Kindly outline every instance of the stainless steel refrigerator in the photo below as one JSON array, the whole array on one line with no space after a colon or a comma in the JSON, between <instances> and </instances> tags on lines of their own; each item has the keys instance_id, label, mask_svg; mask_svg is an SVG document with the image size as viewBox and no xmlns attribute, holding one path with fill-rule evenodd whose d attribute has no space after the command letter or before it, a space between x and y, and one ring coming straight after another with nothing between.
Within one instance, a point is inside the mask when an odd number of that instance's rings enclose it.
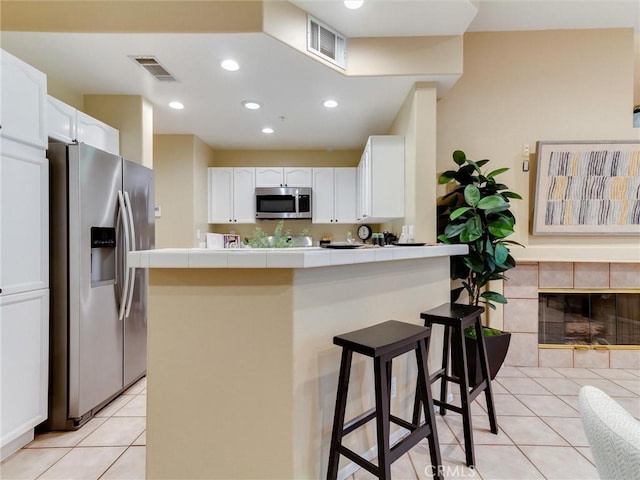
<instances>
[{"instance_id":1,"label":"stainless steel refrigerator","mask_svg":"<svg viewBox=\"0 0 640 480\"><path fill-rule=\"evenodd\" d=\"M143 166L84 144L50 143L47 155L50 161L51 197L50 238L51 252L51 321L49 415L45 428L57 430L78 428L109 401L146 373L147 298L147 269L126 268L127 251L154 249L155 232L153 171Z\"/></svg>"}]
</instances>

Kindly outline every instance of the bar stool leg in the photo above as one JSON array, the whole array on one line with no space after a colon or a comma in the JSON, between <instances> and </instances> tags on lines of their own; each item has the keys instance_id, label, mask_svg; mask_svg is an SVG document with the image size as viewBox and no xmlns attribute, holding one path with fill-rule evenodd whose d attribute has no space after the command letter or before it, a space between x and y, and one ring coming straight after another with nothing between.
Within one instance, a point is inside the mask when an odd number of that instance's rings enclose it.
<instances>
[{"instance_id":1,"label":"bar stool leg","mask_svg":"<svg viewBox=\"0 0 640 480\"><path fill-rule=\"evenodd\" d=\"M335 413L330 447L327 480L336 480L337 478L340 454L338 448L341 443L343 435L343 430L346 408L349 379L352 359L352 351L348 349L343 348L338 383Z\"/></svg>"},{"instance_id":2,"label":"bar stool leg","mask_svg":"<svg viewBox=\"0 0 640 480\"><path fill-rule=\"evenodd\" d=\"M389 436L390 432L389 412L390 396L388 377L388 362L383 361L382 357L374 358L375 395L376 401L376 423L378 451L378 478L382 480L391 480L391 475L390 470L391 466L390 459Z\"/></svg>"},{"instance_id":3,"label":"bar stool leg","mask_svg":"<svg viewBox=\"0 0 640 480\"><path fill-rule=\"evenodd\" d=\"M453 335L453 340L457 345L462 357L452 360L457 362L458 371L463 373L460 376L460 390L462 413L463 426L465 443L465 453L467 466L472 467L475 465L475 460L473 438L473 433L471 417L471 411L469 399L469 386L467 354L465 346L464 333L464 329L460 328L454 328Z\"/></svg>"},{"instance_id":4,"label":"bar stool leg","mask_svg":"<svg viewBox=\"0 0 640 480\"><path fill-rule=\"evenodd\" d=\"M448 382L446 379L448 372L450 348L450 344L451 328L447 326L444 327L443 352L442 363L443 373L443 377L441 378L440 393L440 402L445 403L447 402L447 386ZM445 416L447 409L443 407L440 407L439 410L440 415Z\"/></svg>"},{"instance_id":5,"label":"bar stool leg","mask_svg":"<svg viewBox=\"0 0 640 480\"><path fill-rule=\"evenodd\" d=\"M419 346L416 350L416 355L418 370L418 389L422 396L421 401L423 408L425 420L430 428L430 434L428 437L433 476L439 480L443 480L442 464L438 437L432 396L430 386L428 379L428 369L427 365L428 349L424 342L419 342Z\"/></svg>"},{"instance_id":6,"label":"bar stool leg","mask_svg":"<svg viewBox=\"0 0 640 480\"><path fill-rule=\"evenodd\" d=\"M478 344L478 348L480 360L480 365L483 377L486 380L487 384L484 390L490 425L490 429L493 434L498 434L498 429L497 420L493 398L492 386L488 366L488 361L486 351L486 346L484 338L482 334L482 326L480 317L477 317L475 323L475 329L477 338L479 339Z\"/></svg>"}]
</instances>

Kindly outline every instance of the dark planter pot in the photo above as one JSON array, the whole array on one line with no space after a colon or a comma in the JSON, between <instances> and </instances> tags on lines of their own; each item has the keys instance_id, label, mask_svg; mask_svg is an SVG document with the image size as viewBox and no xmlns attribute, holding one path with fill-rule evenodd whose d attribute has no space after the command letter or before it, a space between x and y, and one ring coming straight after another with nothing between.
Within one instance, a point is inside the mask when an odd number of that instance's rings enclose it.
<instances>
[{"instance_id":1,"label":"dark planter pot","mask_svg":"<svg viewBox=\"0 0 640 480\"><path fill-rule=\"evenodd\" d=\"M484 337L486 347L489 370L491 381L495 378L505 359L510 344L511 332L503 332L499 335L489 336ZM479 356L476 339L465 336L469 382L472 387L478 384L482 378ZM460 376L461 372L457 372L456 363L452 362L454 376ZM456 348L452 348L452 355L460 355Z\"/></svg>"}]
</instances>

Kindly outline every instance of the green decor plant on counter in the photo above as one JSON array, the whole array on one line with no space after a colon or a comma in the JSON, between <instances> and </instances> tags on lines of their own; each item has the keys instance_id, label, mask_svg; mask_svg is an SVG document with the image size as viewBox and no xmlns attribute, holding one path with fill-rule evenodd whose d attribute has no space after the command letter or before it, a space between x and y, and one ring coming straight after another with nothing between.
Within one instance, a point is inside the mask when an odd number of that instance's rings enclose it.
<instances>
[{"instance_id":1,"label":"green decor plant on counter","mask_svg":"<svg viewBox=\"0 0 640 480\"><path fill-rule=\"evenodd\" d=\"M515 266L515 261L510 254L509 246L521 244L505 239L513 233L516 220L510 209L510 199L522 199L520 195L509 190L507 186L496 181L497 176L507 171L509 168L501 168L484 173L482 167L490 161L486 159L475 162L467 158L464 152L457 150L453 153L453 160L459 168L443 172L439 178L439 184L447 184L453 181L457 182L456 188L440 199L438 207L439 241L448 244L467 244L470 252L464 256L455 256L451 258L451 280L462 279L462 286L452 291L452 301L456 300L465 289L469 295L469 303L473 305L486 304L495 310L494 302L504 304L508 302L502 294L484 289L490 281L507 279L503 273Z\"/></svg>"},{"instance_id":2,"label":"green decor plant on counter","mask_svg":"<svg viewBox=\"0 0 640 480\"><path fill-rule=\"evenodd\" d=\"M246 239L246 243L252 248L289 248L293 246L291 239L291 231L284 228L284 221L280 220L276 225L272 235L268 235L261 227L256 227L251 237ZM301 236L304 236L308 235L308 229L306 228L302 231Z\"/></svg>"}]
</instances>

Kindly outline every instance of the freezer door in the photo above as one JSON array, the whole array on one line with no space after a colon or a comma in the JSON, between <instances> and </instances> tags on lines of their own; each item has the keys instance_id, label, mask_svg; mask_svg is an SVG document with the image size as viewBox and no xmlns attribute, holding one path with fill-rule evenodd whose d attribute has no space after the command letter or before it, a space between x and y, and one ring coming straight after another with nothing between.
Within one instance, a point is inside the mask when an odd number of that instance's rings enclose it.
<instances>
[{"instance_id":1,"label":"freezer door","mask_svg":"<svg viewBox=\"0 0 640 480\"><path fill-rule=\"evenodd\" d=\"M126 387L142 376L146 370L148 269L134 269L133 277L135 280L129 313L124 320L124 383ZM135 234L133 241L132 250L147 250L155 247L154 185L153 171L137 163L123 160L124 184L124 189L130 201L132 215Z\"/></svg>"},{"instance_id":2,"label":"freezer door","mask_svg":"<svg viewBox=\"0 0 640 480\"><path fill-rule=\"evenodd\" d=\"M69 417L78 418L123 389L123 322L118 320L118 307L119 291L117 262L123 258L117 251L121 242L115 236L118 211L117 194L122 188L122 159L118 157L82 144L68 146L68 164L69 282L69 406Z\"/></svg>"}]
</instances>

